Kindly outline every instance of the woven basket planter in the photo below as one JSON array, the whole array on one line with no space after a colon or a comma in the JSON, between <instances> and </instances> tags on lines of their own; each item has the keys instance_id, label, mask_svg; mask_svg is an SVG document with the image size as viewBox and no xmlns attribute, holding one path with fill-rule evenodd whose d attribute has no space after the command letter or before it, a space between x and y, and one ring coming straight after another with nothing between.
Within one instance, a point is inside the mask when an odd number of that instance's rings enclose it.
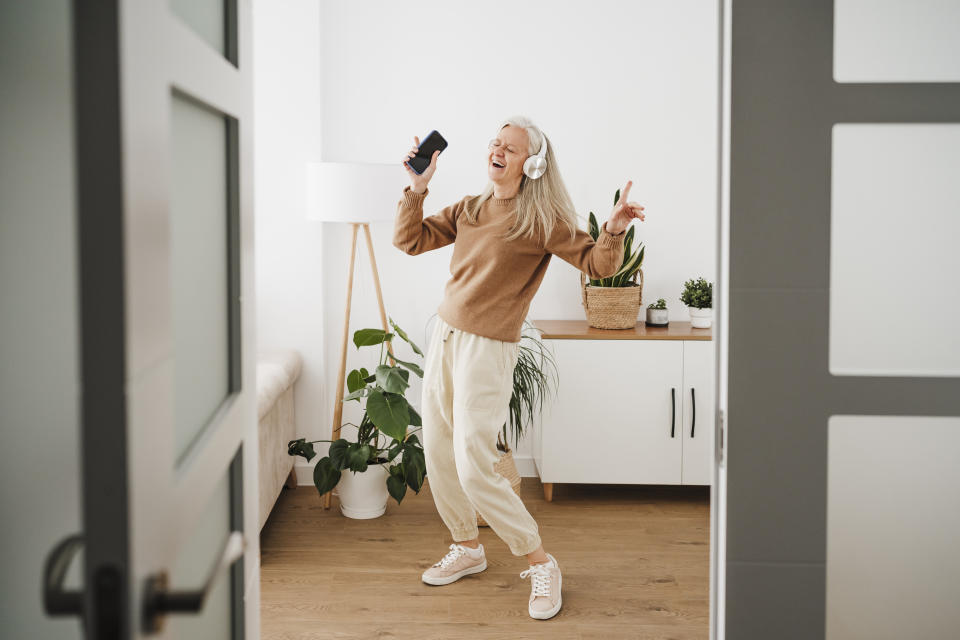
<instances>
[{"instance_id":1,"label":"woven basket planter","mask_svg":"<svg viewBox=\"0 0 960 640\"><path fill-rule=\"evenodd\" d=\"M626 286L620 287L605 287L591 286L587 284L584 272L580 271L582 298L588 324L592 327L606 329L624 329L636 327L640 310L642 306L642 296L643 274L642 269L638 269L631 278L632 282Z\"/></svg>"},{"instance_id":2,"label":"woven basket planter","mask_svg":"<svg viewBox=\"0 0 960 640\"><path fill-rule=\"evenodd\" d=\"M507 452L502 454L497 463L493 466L495 471L509 480L514 491L519 497L520 493L521 480L512 454L512 450L508 450ZM477 522L478 526L489 526L489 524L477 512Z\"/></svg>"}]
</instances>

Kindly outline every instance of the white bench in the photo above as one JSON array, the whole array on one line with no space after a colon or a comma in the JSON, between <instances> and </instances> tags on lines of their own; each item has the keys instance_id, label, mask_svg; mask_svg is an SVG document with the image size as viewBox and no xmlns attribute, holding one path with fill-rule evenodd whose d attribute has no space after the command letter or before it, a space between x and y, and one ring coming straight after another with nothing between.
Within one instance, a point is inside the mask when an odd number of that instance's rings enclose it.
<instances>
[{"instance_id":1,"label":"white bench","mask_svg":"<svg viewBox=\"0 0 960 640\"><path fill-rule=\"evenodd\" d=\"M294 471L295 458L287 453L288 442L296 438L296 430L294 395L294 384L301 372L302 358L295 350L260 350L257 361L257 396L259 445L259 525L262 529L285 483L295 487L296 481Z\"/></svg>"}]
</instances>

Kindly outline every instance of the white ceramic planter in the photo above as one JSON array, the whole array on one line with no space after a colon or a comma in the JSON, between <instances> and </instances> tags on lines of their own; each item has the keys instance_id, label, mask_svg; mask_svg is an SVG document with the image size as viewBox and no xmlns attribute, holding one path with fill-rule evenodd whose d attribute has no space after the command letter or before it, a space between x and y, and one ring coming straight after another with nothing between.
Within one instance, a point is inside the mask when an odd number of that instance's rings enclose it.
<instances>
[{"instance_id":1,"label":"white ceramic planter","mask_svg":"<svg viewBox=\"0 0 960 640\"><path fill-rule=\"evenodd\" d=\"M384 513L389 495L387 488L386 481L389 474L386 465L391 463L368 465L366 472L358 473L346 469L341 471L341 478L337 485L337 494L339 498L341 513L347 517L357 519L369 519L379 517Z\"/></svg>"},{"instance_id":2,"label":"white ceramic planter","mask_svg":"<svg viewBox=\"0 0 960 640\"><path fill-rule=\"evenodd\" d=\"M693 307L688 307L689 312L691 319L691 326L694 328L710 328L712 323L712 308L706 308L700 309Z\"/></svg>"}]
</instances>

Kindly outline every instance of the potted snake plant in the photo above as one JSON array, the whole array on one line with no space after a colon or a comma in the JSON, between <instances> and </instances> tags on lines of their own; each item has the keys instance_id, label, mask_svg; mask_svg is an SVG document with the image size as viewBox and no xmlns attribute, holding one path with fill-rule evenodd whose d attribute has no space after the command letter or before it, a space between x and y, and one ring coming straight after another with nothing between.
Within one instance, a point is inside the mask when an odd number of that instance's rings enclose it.
<instances>
[{"instance_id":1,"label":"potted snake plant","mask_svg":"<svg viewBox=\"0 0 960 640\"><path fill-rule=\"evenodd\" d=\"M588 324L593 327L609 329L634 328L642 303L643 272L642 267L645 249L641 242L635 250L633 246L636 226L630 225L625 235L621 265L613 275L605 278L590 278L587 283L584 273L580 271L582 301L586 314ZM594 213L590 210L588 232L595 242L599 238L600 226ZM614 207L620 198L620 190L617 188L614 198Z\"/></svg>"},{"instance_id":2,"label":"potted snake plant","mask_svg":"<svg viewBox=\"0 0 960 640\"><path fill-rule=\"evenodd\" d=\"M423 356L422 351L409 338L405 332L390 319L394 332L372 328L360 329L354 333L353 340L357 348L380 345L379 365L372 374L365 368L351 370L347 378L348 394L342 398L346 401L366 399L366 406L359 426L348 423L358 428L356 442L345 439L307 441L303 438L288 442L288 455L304 457L309 462L316 455L313 444L317 442L330 442L329 453L315 464L313 475L314 484L321 496L337 486L341 512L348 517L362 519L378 517L384 513L389 494L400 504L408 487L418 493L422 487L426 473L423 447L414 432L407 433L408 426L421 427L421 418L404 396L411 371L422 378L424 373L418 364L401 360L389 350L382 348L398 336L409 344L415 353ZM387 445L380 447L381 436L386 436ZM386 364L387 357L395 361L395 365Z\"/></svg>"}]
</instances>

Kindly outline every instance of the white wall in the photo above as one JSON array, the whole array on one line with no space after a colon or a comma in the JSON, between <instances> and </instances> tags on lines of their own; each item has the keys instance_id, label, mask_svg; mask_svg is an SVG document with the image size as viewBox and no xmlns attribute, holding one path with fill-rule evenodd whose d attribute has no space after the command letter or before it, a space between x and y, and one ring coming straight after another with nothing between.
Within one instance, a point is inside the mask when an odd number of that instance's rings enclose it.
<instances>
[{"instance_id":1,"label":"white wall","mask_svg":"<svg viewBox=\"0 0 960 640\"><path fill-rule=\"evenodd\" d=\"M282 347L299 349L304 359L303 371L295 389L297 413L303 434L321 437L317 421L329 423L325 394L330 386L325 383L324 310L323 226L304 220L303 177L306 163L319 160L320 102L320 4L315 0L253 1L254 166L254 186L258 343L261 348Z\"/></svg>"},{"instance_id":2,"label":"white wall","mask_svg":"<svg viewBox=\"0 0 960 640\"><path fill-rule=\"evenodd\" d=\"M701 276L716 280L717 9L713 0L564 3L554 1L454 3L437 0L405 3L328 1L320 4L319 43L308 38L312 27L295 21L314 18L301 2L270 6L271 38L276 47L259 59L277 66L272 78L258 85L258 139L271 138L258 148L257 199L260 303L263 341L291 343L305 352L307 376L297 388L301 432L316 438L329 438L349 251L349 227L323 225L324 242L318 228L301 221L301 164L309 154L319 122L323 161L398 162L414 138L438 129L449 141L425 204L426 215L484 187L486 146L502 118L517 113L532 117L551 137L563 176L586 229L587 212L593 209L601 223L608 218L614 192L632 178L631 198L646 205L646 222L638 222L637 239L646 243L644 305L663 296L671 308L671 320L690 319L679 298L684 280ZM388 313L423 347L429 320L442 298L453 246L412 257L392 247L392 223L376 223L371 228ZM577 269L555 256L527 317L584 319ZM351 329L378 326L374 289L364 248L358 256ZM319 45L321 106L315 107L313 60L306 60ZM349 346L348 370L370 361ZM344 421L358 422L359 406L345 407ZM419 383L407 395L419 407ZM516 455L526 457L529 448L522 442ZM323 396L304 399L319 390Z\"/></svg>"}]
</instances>

